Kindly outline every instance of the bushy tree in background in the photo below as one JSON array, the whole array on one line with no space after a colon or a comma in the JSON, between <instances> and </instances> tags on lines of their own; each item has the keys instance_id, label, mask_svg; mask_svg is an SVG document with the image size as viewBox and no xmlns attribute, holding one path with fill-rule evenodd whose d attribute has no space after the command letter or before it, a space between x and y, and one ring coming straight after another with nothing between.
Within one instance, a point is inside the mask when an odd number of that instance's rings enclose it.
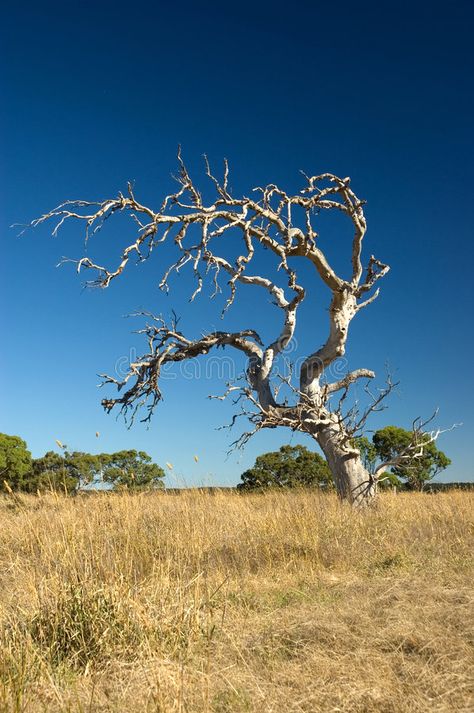
<instances>
[{"instance_id":1,"label":"bushy tree in background","mask_svg":"<svg viewBox=\"0 0 474 713\"><path fill-rule=\"evenodd\" d=\"M32 493L50 491L60 491L68 493L72 493L77 489L78 483L78 474L66 454L59 454L49 450L44 456L33 460L31 471L25 479L22 490Z\"/></svg>"},{"instance_id":2,"label":"bushy tree in background","mask_svg":"<svg viewBox=\"0 0 474 713\"><path fill-rule=\"evenodd\" d=\"M103 459L103 477L104 481L111 483L116 487L131 489L154 489L163 487L164 470L158 465L152 462L152 458L144 451L129 450L125 450L111 454L103 454L99 457Z\"/></svg>"},{"instance_id":3,"label":"bushy tree in background","mask_svg":"<svg viewBox=\"0 0 474 713\"><path fill-rule=\"evenodd\" d=\"M372 440L378 457L382 461L399 460L398 464L391 465L388 473L403 481L408 490L422 490L426 482L432 479L449 465L451 461L446 454L437 448L434 442L425 443L419 454L403 458L403 454L410 451L410 445L413 440L413 433L395 426L388 426L375 432Z\"/></svg>"},{"instance_id":4,"label":"bushy tree in background","mask_svg":"<svg viewBox=\"0 0 474 713\"><path fill-rule=\"evenodd\" d=\"M325 459L317 453L310 451L305 447L300 445L294 446L286 445L281 447L279 451L267 453L257 457L254 467L243 473L241 477L241 482L237 487L242 490L251 490L273 487L280 488L311 487L331 488L333 483L330 469Z\"/></svg>"},{"instance_id":5,"label":"bushy tree in background","mask_svg":"<svg viewBox=\"0 0 474 713\"><path fill-rule=\"evenodd\" d=\"M13 490L21 489L26 477L31 469L32 458L25 441L18 436L13 436L5 434L0 434L0 490L4 489L4 481Z\"/></svg>"},{"instance_id":6,"label":"bushy tree in background","mask_svg":"<svg viewBox=\"0 0 474 713\"><path fill-rule=\"evenodd\" d=\"M32 482L32 490L40 489L44 486L57 489L57 485L61 488L71 492L87 485L96 484L99 488L101 483L109 483L115 488L139 489L163 487L162 479L164 475L163 468L152 462L152 458L145 452L133 450L122 451L110 454L109 453L91 454L77 451L69 452L65 449L64 454L48 453L42 458L34 462L35 477Z\"/></svg>"},{"instance_id":7,"label":"bushy tree in background","mask_svg":"<svg viewBox=\"0 0 474 713\"><path fill-rule=\"evenodd\" d=\"M367 471L372 474L381 462L389 462L393 460L399 460L397 464L387 465L387 470L379 475L378 486L382 488L392 486L414 490L422 490L425 483L433 478L451 463L450 459L431 442L424 444L419 453L413 453L411 447L413 440L413 433L396 426L388 426L375 432L371 441L365 436L354 439L354 445L359 449L361 458Z\"/></svg>"},{"instance_id":8,"label":"bushy tree in background","mask_svg":"<svg viewBox=\"0 0 474 713\"><path fill-rule=\"evenodd\" d=\"M22 489L28 492L43 492L51 490L65 492L70 494L76 491L81 487L100 478L101 468L101 456L78 451L69 452L66 446L62 446L64 452L60 453L49 451L43 456L33 460L31 471L25 479Z\"/></svg>"}]
</instances>

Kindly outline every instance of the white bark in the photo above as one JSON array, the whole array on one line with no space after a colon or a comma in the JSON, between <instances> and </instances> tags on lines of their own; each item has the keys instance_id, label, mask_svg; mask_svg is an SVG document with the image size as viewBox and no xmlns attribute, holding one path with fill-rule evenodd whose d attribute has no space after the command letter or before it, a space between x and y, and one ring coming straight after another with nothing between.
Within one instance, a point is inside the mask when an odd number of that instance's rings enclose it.
<instances>
[{"instance_id":1,"label":"white bark","mask_svg":"<svg viewBox=\"0 0 474 713\"><path fill-rule=\"evenodd\" d=\"M332 473L337 491L340 498L347 501L356 506L364 506L369 504L376 495L376 480L365 468L357 450L340 444L344 441L344 433L340 431L339 426L336 422L318 431L317 440L327 460Z\"/></svg>"}]
</instances>

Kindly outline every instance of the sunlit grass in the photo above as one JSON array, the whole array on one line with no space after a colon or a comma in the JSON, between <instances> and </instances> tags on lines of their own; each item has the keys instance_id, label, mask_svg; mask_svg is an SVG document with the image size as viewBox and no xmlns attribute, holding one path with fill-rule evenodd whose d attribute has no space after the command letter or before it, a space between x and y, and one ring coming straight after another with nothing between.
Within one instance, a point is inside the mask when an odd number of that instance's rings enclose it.
<instances>
[{"instance_id":1,"label":"sunlit grass","mask_svg":"<svg viewBox=\"0 0 474 713\"><path fill-rule=\"evenodd\" d=\"M6 497L0 501L0 711L264 711L394 711L469 711L472 704L472 535L474 494L468 493L382 495L376 508L360 514L340 505L334 496L308 492L240 496L234 492L203 493L193 492L180 494L103 495L66 498L51 495L40 498Z\"/></svg>"}]
</instances>

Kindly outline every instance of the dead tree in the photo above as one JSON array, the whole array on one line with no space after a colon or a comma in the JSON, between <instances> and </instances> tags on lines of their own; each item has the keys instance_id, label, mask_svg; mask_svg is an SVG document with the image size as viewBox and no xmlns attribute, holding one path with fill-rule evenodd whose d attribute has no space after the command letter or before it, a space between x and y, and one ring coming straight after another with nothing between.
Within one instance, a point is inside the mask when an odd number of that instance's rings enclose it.
<instances>
[{"instance_id":1,"label":"dead tree","mask_svg":"<svg viewBox=\"0 0 474 713\"><path fill-rule=\"evenodd\" d=\"M161 396L159 381L163 365L206 355L213 349L226 346L239 350L248 358L244 384L229 386L227 393L238 394L241 403L249 405L243 411L253 424L253 430L243 434L237 443L241 445L257 430L282 426L308 434L318 443L327 458L339 496L356 505L366 504L376 492L377 474L368 474L354 444L354 437L391 389L393 384L372 395L369 405L361 414L354 404L345 414L343 408L349 389L357 381L374 379L374 373L367 369L358 369L329 384L325 377L331 364L344 355L351 320L378 297L377 283L390 271L388 266L371 255L364 269L361 257L363 239L366 232L364 205L351 188L350 179L327 173L305 178L306 186L296 195L290 195L276 185L253 189L253 197L234 198L229 187L229 169L226 161L222 179L215 178L205 158L206 175L213 185L214 200L207 205L179 154L178 191L165 197L157 211L138 202L129 183L127 195L100 202L70 200L34 221L33 226L55 218L54 235L69 218L81 221L86 225L86 239L97 232L106 220L116 213L127 213L136 224L136 239L123 250L115 267L111 268L94 263L88 256L76 261L78 272L86 268L96 274L91 284L105 288L123 273L132 259L145 260L162 242L173 240L178 250L178 259L165 270L159 286L167 291L170 274L190 264L196 280L191 300L201 291L206 273L212 273L216 291L220 290L220 276L225 275L229 290L225 311L231 306L241 285L256 286L268 293L282 314L281 330L270 343L264 344L256 330L247 329L237 332L216 331L191 339L179 332L176 319L170 324L150 314L149 322L142 331L147 337L148 351L131 365L123 380L104 375L104 383L116 385L119 395L101 401L108 412L117 407L133 418L140 406L146 410L144 420L149 420ZM322 345L306 357L300 369L298 386L293 386L292 404L278 402L279 385L274 363L294 337L299 309L305 297L305 288L298 280L297 267L301 260L309 262L330 293L328 332ZM324 254L314 225L321 210L341 214L352 223L351 277L347 280L337 274ZM252 273L252 262L257 244L267 248L276 261L284 286L266 276ZM234 261L228 260L222 253L238 232L242 254ZM412 453L422 451L425 440L415 428Z\"/></svg>"}]
</instances>

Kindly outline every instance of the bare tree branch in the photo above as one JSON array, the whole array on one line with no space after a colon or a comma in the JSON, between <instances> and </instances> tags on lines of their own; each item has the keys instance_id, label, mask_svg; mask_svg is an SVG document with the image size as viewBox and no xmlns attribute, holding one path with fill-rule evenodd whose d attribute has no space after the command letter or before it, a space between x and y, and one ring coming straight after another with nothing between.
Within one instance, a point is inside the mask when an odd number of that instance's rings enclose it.
<instances>
[{"instance_id":1,"label":"bare tree branch","mask_svg":"<svg viewBox=\"0 0 474 713\"><path fill-rule=\"evenodd\" d=\"M131 421L132 423L140 406L146 406L148 412L143 421L149 421L157 404L162 399L159 381L162 369L164 365L183 361L207 354L212 348L230 346L244 353L250 358L260 360L262 355L261 341L255 330L244 330L238 333L214 332L192 341L176 330L176 319L169 328L163 318L147 314L154 321L138 332L146 335L150 351L138 360L130 364L127 375L121 380L105 374L101 375L103 381L101 385L114 384L120 392L130 381L132 384L121 397L101 400L106 411L110 411L118 404L125 415L131 409Z\"/></svg>"},{"instance_id":2,"label":"bare tree branch","mask_svg":"<svg viewBox=\"0 0 474 713\"><path fill-rule=\"evenodd\" d=\"M375 378L375 374L373 371L365 369L358 369L348 374L344 377L338 381L327 385L326 388L326 392L329 394L342 389L346 389L353 383L357 380L361 378L366 378L371 379Z\"/></svg>"}]
</instances>

